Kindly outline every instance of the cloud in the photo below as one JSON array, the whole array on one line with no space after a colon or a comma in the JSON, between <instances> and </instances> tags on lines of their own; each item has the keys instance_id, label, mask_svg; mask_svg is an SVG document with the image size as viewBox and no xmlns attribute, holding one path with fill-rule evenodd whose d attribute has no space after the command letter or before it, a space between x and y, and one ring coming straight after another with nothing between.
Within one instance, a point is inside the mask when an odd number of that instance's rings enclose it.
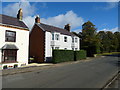
<instances>
[{"instance_id":1,"label":"cloud","mask_svg":"<svg viewBox=\"0 0 120 90\"><path fill-rule=\"evenodd\" d=\"M116 27L112 29L107 29L107 28L100 30L98 30L98 32L101 31L109 31L114 32L118 31L118 27Z\"/></svg>"},{"instance_id":2,"label":"cloud","mask_svg":"<svg viewBox=\"0 0 120 90\"><path fill-rule=\"evenodd\" d=\"M23 17L23 22L27 25L30 30L31 30L35 22L35 16L31 17L33 16L28 16L24 18Z\"/></svg>"},{"instance_id":3,"label":"cloud","mask_svg":"<svg viewBox=\"0 0 120 90\"><path fill-rule=\"evenodd\" d=\"M108 10L114 8L118 6L118 3L116 2L108 2L106 7L103 8L106 10Z\"/></svg>"},{"instance_id":4,"label":"cloud","mask_svg":"<svg viewBox=\"0 0 120 90\"><path fill-rule=\"evenodd\" d=\"M92 7L96 10L108 10L118 7L118 3L117 0L109 0L112 2L106 2L106 5L102 6L94 6Z\"/></svg>"},{"instance_id":5,"label":"cloud","mask_svg":"<svg viewBox=\"0 0 120 90\"><path fill-rule=\"evenodd\" d=\"M71 25L71 29L73 29L77 27L82 25L84 22L83 18L82 17L78 17L77 14L72 11L68 11L68 12L65 13L67 14L60 14L56 16L47 18L48 19L44 18L41 18L40 22L41 20L41 23L43 23L55 26L62 28L65 27L63 26L69 23ZM35 20L35 16L31 17L33 16L28 16L23 19L23 20L30 29L31 29L33 25Z\"/></svg>"},{"instance_id":6,"label":"cloud","mask_svg":"<svg viewBox=\"0 0 120 90\"><path fill-rule=\"evenodd\" d=\"M3 7L3 13L10 16L16 17L16 16L18 12L19 8L23 8L22 9L24 13L23 14L24 17L32 15L34 15L35 11L35 6L30 4L30 2L26 0L21 0L18 4L18 2L11 4L9 4L5 7Z\"/></svg>"},{"instance_id":7,"label":"cloud","mask_svg":"<svg viewBox=\"0 0 120 90\"><path fill-rule=\"evenodd\" d=\"M25 23L29 28L30 29L31 29L33 25L35 20L34 21L36 13L36 9L34 5L31 5L29 1L25 0L21 0L21 1L20 3L16 2L16 3L9 4L5 7L3 7L3 13L10 16L16 17L17 14L19 9L19 4L20 6L23 10L23 20ZM41 22L47 24L55 26L62 28L63 28L65 24L69 23L71 25L71 29L73 29L77 27L82 25L84 22L83 18L76 15L78 14L74 13L71 9L71 11L69 11L64 14L60 14L56 16L47 18L41 18ZM42 3L40 6L41 8L45 8L47 7L46 3Z\"/></svg>"},{"instance_id":8,"label":"cloud","mask_svg":"<svg viewBox=\"0 0 120 90\"><path fill-rule=\"evenodd\" d=\"M63 28L65 24L69 24L68 23L70 24L72 29L77 28L75 27L81 26L84 22L83 18L78 16L77 15L77 14L72 11L68 11L68 12L65 13L67 14L60 14L56 16L47 18L48 19L42 18L41 17L41 22L51 25L57 26Z\"/></svg>"}]
</instances>

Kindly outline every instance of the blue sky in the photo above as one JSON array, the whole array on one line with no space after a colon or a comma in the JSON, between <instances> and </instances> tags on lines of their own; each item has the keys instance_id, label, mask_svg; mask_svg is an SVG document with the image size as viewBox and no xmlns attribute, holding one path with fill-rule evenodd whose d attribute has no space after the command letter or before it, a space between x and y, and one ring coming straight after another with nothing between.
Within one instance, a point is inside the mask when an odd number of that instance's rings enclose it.
<instances>
[{"instance_id":1,"label":"blue sky","mask_svg":"<svg viewBox=\"0 0 120 90\"><path fill-rule=\"evenodd\" d=\"M41 21L41 22L52 25L57 26L63 28L65 24L70 23L71 25L72 31L76 31L77 32L81 31L82 25L85 22L89 20L95 24L98 31L102 30L109 31L107 30L115 32L118 28L118 8L117 3L111 2L112 3L108 2L22 2L20 6L23 10L23 14L24 16L23 21L31 28L34 22L34 19L36 15L40 15ZM17 12L19 8L19 3L15 2L3 2L2 5L2 13L8 15L16 17Z\"/></svg>"}]
</instances>

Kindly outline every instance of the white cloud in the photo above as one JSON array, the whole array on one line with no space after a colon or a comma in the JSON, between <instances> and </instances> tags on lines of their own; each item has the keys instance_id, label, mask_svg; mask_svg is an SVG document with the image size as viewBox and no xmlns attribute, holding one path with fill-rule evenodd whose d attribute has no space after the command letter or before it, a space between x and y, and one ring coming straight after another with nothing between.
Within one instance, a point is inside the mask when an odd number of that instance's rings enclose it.
<instances>
[{"instance_id":1,"label":"white cloud","mask_svg":"<svg viewBox=\"0 0 120 90\"><path fill-rule=\"evenodd\" d=\"M27 0L21 0L18 4L18 2L11 4L10 4L5 7L3 5L3 13L7 15L16 17L16 16L18 12L19 8L22 8L23 12L23 16L26 17L27 16L34 15L35 11L35 6L31 5Z\"/></svg>"},{"instance_id":2,"label":"white cloud","mask_svg":"<svg viewBox=\"0 0 120 90\"><path fill-rule=\"evenodd\" d=\"M72 11L69 11L65 14L60 14L56 16L47 18L48 19L42 18L41 17L41 21L40 19L41 23L43 23L55 26L62 28L64 28L64 24L65 26L68 22L71 26L71 29L73 29L77 27L82 25L84 22L82 18L77 16L77 14ZM23 20L30 29L31 29L35 21L35 15L34 17L30 16L28 16L23 19Z\"/></svg>"},{"instance_id":3,"label":"white cloud","mask_svg":"<svg viewBox=\"0 0 120 90\"><path fill-rule=\"evenodd\" d=\"M25 0L21 0L21 3L15 2L17 3L10 4L5 7L3 7L3 13L7 15L16 17L19 9L19 3L20 5L20 6L23 10L23 20L30 29L31 29L34 23L35 16L34 16L36 12L35 10L36 10L35 6L31 5L29 1ZM47 18L48 19L44 18L41 18L41 22L44 23L51 25L56 26L63 28L65 24L69 23L71 25L71 29L73 29L77 27L82 25L84 22L83 18L78 16L77 15L77 14L72 11L69 11L64 14L60 14L56 16ZM43 3L43 5L39 5L44 8L45 6L46 8L46 3Z\"/></svg>"},{"instance_id":4,"label":"white cloud","mask_svg":"<svg viewBox=\"0 0 120 90\"><path fill-rule=\"evenodd\" d=\"M108 2L106 7L103 8L106 10L107 10L117 7L118 3L116 2Z\"/></svg>"},{"instance_id":5,"label":"white cloud","mask_svg":"<svg viewBox=\"0 0 120 90\"><path fill-rule=\"evenodd\" d=\"M98 32L101 31L109 31L114 32L118 31L118 27L116 27L112 29L105 29L107 28L100 30L98 30Z\"/></svg>"},{"instance_id":6,"label":"white cloud","mask_svg":"<svg viewBox=\"0 0 120 90\"><path fill-rule=\"evenodd\" d=\"M63 28L65 24L69 23L70 24L72 29L77 28L75 27L81 26L84 22L84 21L82 17L77 16L77 14L72 11L68 11L68 12L65 13L67 14L60 14L56 16L47 18L48 19L42 18L41 17L41 22L51 25L57 26Z\"/></svg>"},{"instance_id":7,"label":"white cloud","mask_svg":"<svg viewBox=\"0 0 120 90\"><path fill-rule=\"evenodd\" d=\"M33 26L35 22L35 15L34 17L30 16L26 16L28 17L23 18L24 23L30 28L28 29L32 29Z\"/></svg>"},{"instance_id":8,"label":"white cloud","mask_svg":"<svg viewBox=\"0 0 120 90\"><path fill-rule=\"evenodd\" d=\"M99 10L108 10L118 7L118 2L115 0L109 0L112 2L106 2L106 4L103 8L103 6L98 6L94 7L94 9Z\"/></svg>"}]
</instances>

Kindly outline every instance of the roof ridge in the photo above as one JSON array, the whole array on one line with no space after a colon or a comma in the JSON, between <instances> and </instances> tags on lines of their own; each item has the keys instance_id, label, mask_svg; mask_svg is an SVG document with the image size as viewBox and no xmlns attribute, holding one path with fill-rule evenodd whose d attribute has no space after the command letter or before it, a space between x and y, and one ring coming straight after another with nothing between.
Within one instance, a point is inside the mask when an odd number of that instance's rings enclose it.
<instances>
[{"instance_id":1,"label":"roof ridge","mask_svg":"<svg viewBox=\"0 0 120 90\"><path fill-rule=\"evenodd\" d=\"M52 25L41 23L37 24L40 25L44 30L48 31L52 31L59 32L63 34L66 34L72 36L70 35L74 35L77 36L71 32L66 30L67 29L60 28ZM44 27L51 27L49 29Z\"/></svg>"},{"instance_id":2,"label":"roof ridge","mask_svg":"<svg viewBox=\"0 0 120 90\"><path fill-rule=\"evenodd\" d=\"M4 14L0 14L1 15L2 15L13 18L17 19L17 17L9 16Z\"/></svg>"},{"instance_id":3,"label":"roof ridge","mask_svg":"<svg viewBox=\"0 0 120 90\"><path fill-rule=\"evenodd\" d=\"M52 25L41 23L40 24L48 25L46 26L54 27L60 29L66 30L68 33L69 31L68 32L66 29L58 27ZM72 32L70 32L70 33L71 33Z\"/></svg>"}]
</instances>

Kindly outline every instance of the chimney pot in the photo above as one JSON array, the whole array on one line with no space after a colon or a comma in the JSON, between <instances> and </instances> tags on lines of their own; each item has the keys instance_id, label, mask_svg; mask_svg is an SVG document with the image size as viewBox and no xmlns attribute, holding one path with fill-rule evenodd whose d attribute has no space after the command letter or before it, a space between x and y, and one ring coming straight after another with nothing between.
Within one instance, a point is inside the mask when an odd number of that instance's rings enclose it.
<instances>
[{"instance_id":1,"label":"chimney pot","mask_svg":"<svg viewBox=\"0 0 120 90\"><path fill-rule=\"evenodd\" d=\"M70 24L66 24L68 25L65 25L64 29L65 29L70 32Z\"/></svg>"},{"instance_id":2,"label":"chimney pot","mask_svg":"<svg viewBox=\"0 0 120 90\"><path fill-rule=\"evenodd\" d=\"M19 20L22 20L23 16L22 8L20 8L18 12L17 17Z\"/></svg>"},{"instance_id":3,"label":"chimney pot","mask_svg":"<svg viewBox=\"0 0 120 90\"><path fill-rule=\"evenodd\" d=\"M40 18L38 14L35 19L35 23L40 23Z\"/></svg>"}]
</instances>

